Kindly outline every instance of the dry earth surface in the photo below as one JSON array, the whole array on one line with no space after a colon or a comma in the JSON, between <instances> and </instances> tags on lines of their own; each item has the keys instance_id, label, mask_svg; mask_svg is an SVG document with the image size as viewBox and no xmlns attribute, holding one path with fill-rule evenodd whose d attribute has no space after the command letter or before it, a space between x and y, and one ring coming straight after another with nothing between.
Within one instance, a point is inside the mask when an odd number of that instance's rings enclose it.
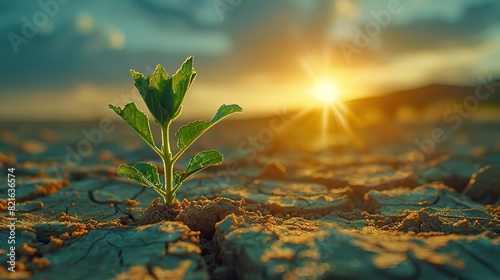
<instances>
[{"instance_id":1,"label":"dry earth surface","mask_svg":"<svg viewBox=\"0 0 500 280\"><path fill-rule=\"evenodd\" d=\"M8 211L6 199L1 199L0 278L35 279L370 279L499 279L500 233L499 199L500 193L500 123L468 123L454 131L441 124L390 124L353 128L356 139L338 136L336 146L323 146L321 131L283 116L270 119L226 122L210 132L191 150L192 154L203 148L217 148L225 155L224 163L188 180L176 195L179 201L169 206L163 205L153 190L141 187L114 174L121 162L152 161L161 168L155 154L127 127L115 121L113 133L96 133L100 125L93 123L44 124L14 123L0 125L1 198L6 198L8 187L4 178L7 168L14 167L17 181L16 273L7 272ZM434 143L424 158L415 141L431 137L433 129L443 127L448 137L443 143ZM178 166L186 166L188 156Z\"/></svg>"}]
</instances>

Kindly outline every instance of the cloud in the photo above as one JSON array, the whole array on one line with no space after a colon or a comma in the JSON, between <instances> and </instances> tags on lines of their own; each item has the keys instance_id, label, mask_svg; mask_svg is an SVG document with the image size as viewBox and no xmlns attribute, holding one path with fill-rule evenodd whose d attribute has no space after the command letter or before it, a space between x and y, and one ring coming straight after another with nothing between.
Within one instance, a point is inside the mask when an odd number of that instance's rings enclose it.
<instances>
[{"instance_id":1,"label":"cloud","mask_svg":"<svg viewBox=\"0 0 500 280\"><path fill-rule=\"evenodd\" d=\"M370 46L361 50L352 61L346 61L338 43L352 41L354 27L361 27L374 17L369 13L387 7L387 1L363 0L275 0L244 0L220 20L212 1L196 0L113 0L107 1L90 0L86 1L71 1L60 9L27 43L19 45L19 53L15 53L7 37L9 32L22 33L25 18L32 21L33 15L43 10L37 2L0 1L0 70L0 95L13 103L36 102L44 107L33 109L41 115L57 109L53 104L43 104L44 100L55 100L74 105L80 111L83 107L71 102L72 98L89 105L108 95L117 95L117 89L132 87L128 70L132 68L148 74L160 62L172 73L188 55L195 55L195 66L199 74L196 87L203 99L192 101L198 107L203 107L206 94L211 94L211 101L219 102L218 98L231 99L247 103L265 98L268 102L266 110L292 94L298 96L308 77L299 61L305 60L314 65L327 65L359 87L371 88L379 92L390 90L394 87L415 86L438 81L451 82L472 81L477 73L485 72L499 75L500 43L498 33L500 2L493 0L454 0L453 6L445 1L416 0L410 1L402 0L404 12L393 16L390 25L384 28ZM90 86L82 88L82 83Z\"/></svg>"},{"instance_id":2,"label":"cloud","mask_svg":"<svg viewBox=\"0 0 500 280\"><path fill-rule=\"evenodd\" d=\"M477 4L466 9L452 21L446 18L417 19L410 24L398 25L391 26L382 32L382 39L387 42L384 46L383 52L391 55L393 59L399 59L398 54L432 50L437 51L446 51L457 46L472 46L481 44L484 41L495 37L491 36L486 37L483 35L500 22L500 2L486 2L481 4Z\"/></svg>"},{"instance_id":3,"label":"cloud","mask_svg":"<svg viewBox=\"0 0 500 280\"><path fill-rule=\"evenodd\" d=\"M402 25L410 24L421 21L431 21L435 20L444 21L450 23L461 21L462 17L468 12L468 10L477 6L482 6L490 4L494 4L499 1L493 0L477 0L473 1L465 0L453 0L453 5L446 1L420 0L413 0L407 4L405 4L408 8L405 12L404 17L399 17L395 19L395 24Z\"/></svg>"},{"instance_id":4,"label":"cloud","mask_svg":"<svg viewBox=\"0 0 500 280\"><path fill-rule=\"evenodd\" d=\"M71 2L58 8L48 23L34 35L18 46L19 52L15 53L9 40L0 40L0 55L2 62L0 69L3 74L1 94L7 94L9 90L27 89L57 89L70 88L83 79L92 80L98 84L117 83L128 78L127 72L131 67L140 68L153 67L157 64L169 61L182 61L186 56L194 54L198 57L218 57L232 50L232 41L228 34L216 28L221 25L212 6L206 1L130 1L97 1ZM17 4L1 2L8 10L2 9L0 33L4 39L8 33L13 32L21 36L25 18L33 23L33 15L46 11L35 2ZM120 12L114 12L119 5Z\"/></svg>"}]
</instances>

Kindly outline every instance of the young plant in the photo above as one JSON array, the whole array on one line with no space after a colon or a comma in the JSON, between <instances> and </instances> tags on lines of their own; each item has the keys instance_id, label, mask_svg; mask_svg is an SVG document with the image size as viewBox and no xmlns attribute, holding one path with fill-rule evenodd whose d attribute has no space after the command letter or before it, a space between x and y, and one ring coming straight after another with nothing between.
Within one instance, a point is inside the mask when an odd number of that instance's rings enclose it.
<instances>
[{"instance_id":1,"label":"young plant","mask_svg":"<svg viewBox=\"0 0 500 280\"><path fill-rule=\"evenodd\" d=\"M152 188L161 195L166 203L171 204L175 199L175 194L185 180L190 176L210 166L222 164L223 158L222 154L216 150L201 151L189 160L188 165L184 171L173 170L175 163L192 144L206 131L224 118L231 114L242 111L241 107L235 104L231 105L222 105L215 114L210 121L197 120L182 126L176 134L179 151L173 156L170 147L170 125L181 113L183 99L195 78L197 73L193 68L193 56L187 58L180 68L173 76L169 76L161 64L157 66L153 74L146 77L137 71L130 70L135 81L135 85L155 120L161 131L162 141L161 147L157 147L152 135L148 118L145 113L139 110L135 103L129 103L122 108L109 104L108 106L136 131L141 138L159 155L163 163L164 171L164 181L162 185L156 166L145 162L139 162L132 166L123 163L117 168L117 173L136 181L144 186Z\"/></svg>"}]
</instances>

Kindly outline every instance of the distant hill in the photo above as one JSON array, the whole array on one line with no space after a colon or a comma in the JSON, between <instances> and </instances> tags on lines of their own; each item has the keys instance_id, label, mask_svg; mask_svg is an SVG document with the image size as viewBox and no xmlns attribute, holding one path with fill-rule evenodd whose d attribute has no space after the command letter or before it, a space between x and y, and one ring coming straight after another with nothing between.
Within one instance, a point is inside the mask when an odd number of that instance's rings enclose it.
<instances>
[{"instance_id":1,"label":"distant hill","mask_svg":"<svg viewBox=\"0 0 500 280\"><path fill-rule=\"evenodd\" d=\"M401 107L411 107L417 110L424 109L436 104L449 103L451 107L455 102L460 104L469 96L474 96L476 87L435 84L418 88L400 91L378 96L348 101L349 106L359 111L369 110L375 108L387 114L392 115ZM500 105L500 81L498 79L495 93L494 91L489 98L481 102L481 104L496 105ZM486 93L486 89L482 88L480 93Z\"/></svg>"}]
</instances>

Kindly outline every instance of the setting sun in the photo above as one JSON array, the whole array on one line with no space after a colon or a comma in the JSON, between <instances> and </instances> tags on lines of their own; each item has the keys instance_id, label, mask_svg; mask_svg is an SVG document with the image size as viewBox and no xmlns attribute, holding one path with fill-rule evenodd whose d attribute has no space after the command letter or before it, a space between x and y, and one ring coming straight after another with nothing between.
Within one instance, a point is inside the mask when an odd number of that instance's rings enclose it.
<instances>
[{"instance_id":1,"label":"setting sun","mask_svg":"<svg viewBox=\"0 0 500 280\"><path fill-rule=\"evenodd\" d=\"M338 101L340 97L340 90L336 84L332 82L328 81L322 81L324 82L319 82L316 86L313 91L314 96L321 102L327 104L331 104Z\"/></svg>"}]
</instances>

